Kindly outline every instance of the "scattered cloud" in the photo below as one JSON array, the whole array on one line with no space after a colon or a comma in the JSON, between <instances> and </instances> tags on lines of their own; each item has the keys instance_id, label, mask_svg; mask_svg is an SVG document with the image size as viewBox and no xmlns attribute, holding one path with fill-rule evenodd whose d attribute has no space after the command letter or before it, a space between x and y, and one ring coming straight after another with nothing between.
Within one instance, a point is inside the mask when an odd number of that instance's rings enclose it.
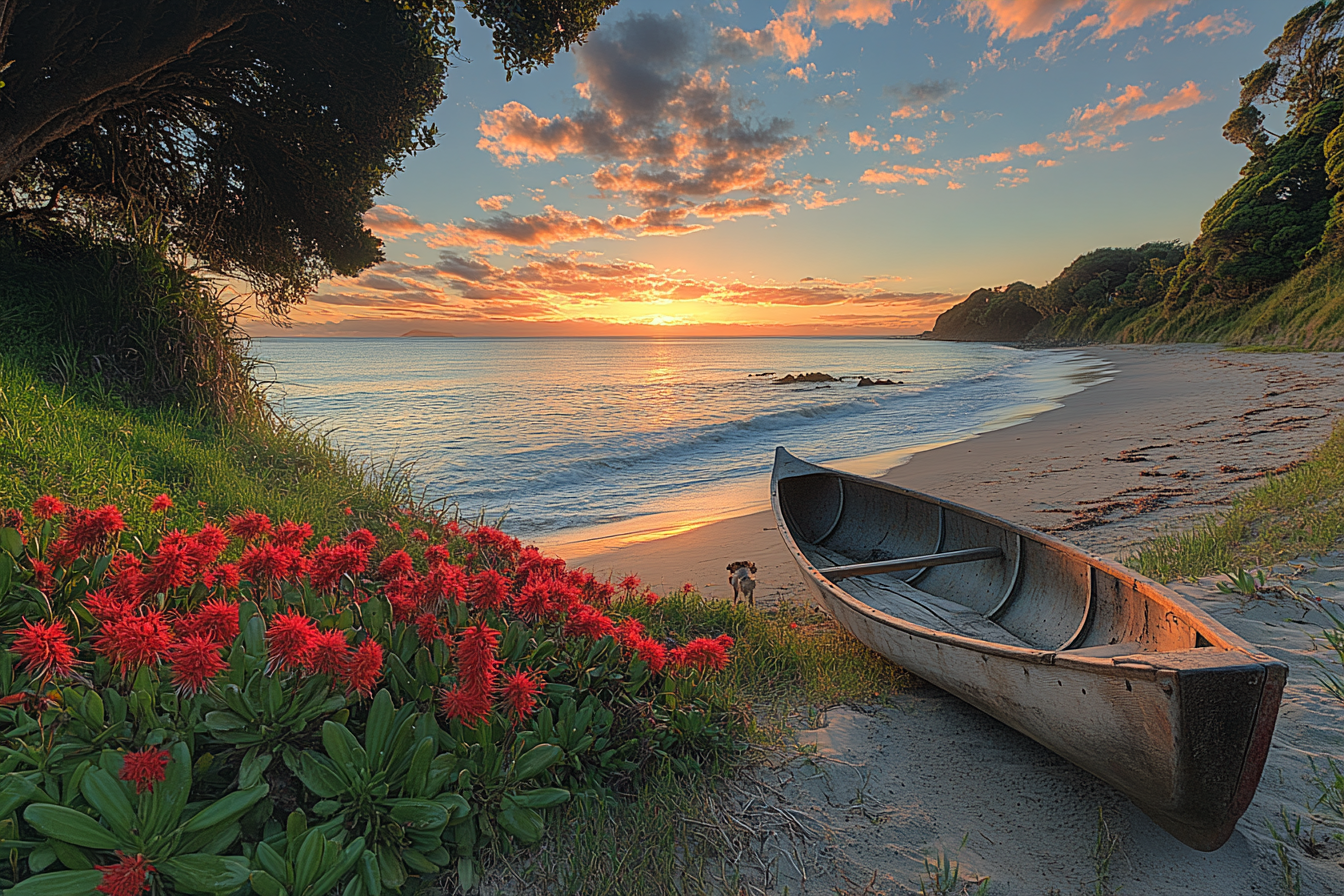
<instances>
[{"instance_id":1,"label":"scattered cloud","mask_svg":"<svg viewBox=\"0 0 1344 896\"><path fill-rule=\"evenodd\" d=\"M967 18L970 29L989 28L992 39L1003 38L1011 42L1048 33L1074 13L1089 5L1101 6L1104 12L1095 16L1095 39L1109 38L1124 30L1135 27L1152 18L1187 4L1189 0L1055 0L963 0L957 10Z\"/></svg>"},{"instance_id":2,"label":"scattered cloud","mask_svg":"<svg viewBox=\"0 0 1344 896\"><path fill-rule=\"evenodd\" d=\"M1178 37L1203 38L1212 43L1218 40L1249 33L1253 28L1252 24L1230 12L1226 12L1216 15L1208 15L1199 20L1176 29L1174 34L1167 37L1165 42L1170 43Z\"/></svg>"},{"instance_id":3,"label":"scattered cloud","mask_svg":"<svg viewBox=\"0 0 1344 896\"><path fill-rule=\"evenodd\" d=\"M376 205L363 214L363 225L376 236L386 240L403 239L421 234L432 233L436 230L435 225L420 222L405 209L394 205Z\"/></svg>"},{"instance_id":4,"label":"scattered cloud","mask_svg":"<svg viewBox=\"0 0 1344 896\"><path fill-rule=\"evenodd\" d=\"M848 136L849 144L854 148L856 152L865 149L876 149L881 141L877 138L875 129L871 126L867 126L864 132L856 131L851 131Z\"/></svg>"},{"instance_id":5,"label":"scattered cloud","mask_svg":"<svg viewBox=\"0 0 1344 896\"><path fill-rule=\"evenodd\" d=\"M1022 144L1018 146L1017 150L1020 155L1030 156L1041 155L1047 152L1046 146L1039 142L1031 142L1033 143Z\"/></svg>"},{"instance_id":6,"label":"scattered cloud","mask_svg":"<svg viewBox=\"0 0 1344 896\"><path fill-rule=\"evenodd\" d=\"M1070 119L1068 129L1050 136L1073 149L1080 145L1094 147L1103 145L1119 128L1132 123L1166 115L1211 99L1207 94L1202 93L1195 81L1187 81L1183 86L1173 89L1159 100L1148 102L1146 91L1137 85L1129 85L1116 98L1099 103L1095 106L1076 109Z\"/></svg>"},{"instance_id":7,"label":"scattered cloud","mask_svg":"<svg viewBox=\"0 0 1344 896\"><path fill-rule=\"evenodd\" d=\"M964 188L966 184L958 182L949 180L947 184L947 189L952 190L959 190Z\"/></svg>"},{"instance_id":8,"label":"scattered cloud","mask_svg":"<svg viewBox=\"0 0 1344 896\"><path fill-rule=\"evenodd\" d=\"M483 211L500 211L504 205L512 202L514 198L510 195L496 195L488 197L477 199L476 203Z\"/></svg>"},{"instance_id":9,"label":"scattered cloud","mask_svg":"<svg viewBox=\"0 0 1344 896\"><path fill-rule=\"evenodd\" d=\"M1038 159L1035 163L1036 167L1048 168L1057 166L1061 164L1061 161L1052 159Z\"/></svg>"},{"instance_id":10,"label":"scattered cloud","mask_svg":"<svg viewBox=\"0 0 1344 896\"><path fill-rule=\"evenodd\" d=\"M871 22L884 25L891 21L896 0L792 0L783 13L778 14L759 30L748 31L738 27L721 28L715 35L714 51L717 55L738 62L774 55L793 63L799 62L822 42L816 35L816 27L824 28L840 23L861 29Z\"/></svg>"}]
</instances>

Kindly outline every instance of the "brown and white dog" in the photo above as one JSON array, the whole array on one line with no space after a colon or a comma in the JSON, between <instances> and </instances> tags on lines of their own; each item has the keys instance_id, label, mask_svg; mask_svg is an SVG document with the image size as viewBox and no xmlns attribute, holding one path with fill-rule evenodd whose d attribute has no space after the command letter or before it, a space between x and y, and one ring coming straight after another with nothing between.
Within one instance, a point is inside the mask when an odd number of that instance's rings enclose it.
<instances>
[{"instance_id":1,"label":"brown and white dog","mask_svg":"<svg viewBox=\"0 0 1344 896\"><path fill-rule=\"evenodd\" d=\"M729 577L728 581L733 590L733 600L735 604L740 599L745 598L751 606L755 606L754 593L756 585L755 574L758 568L752 561L735 561L727 566Z\"/></svg>"}]
</instances>

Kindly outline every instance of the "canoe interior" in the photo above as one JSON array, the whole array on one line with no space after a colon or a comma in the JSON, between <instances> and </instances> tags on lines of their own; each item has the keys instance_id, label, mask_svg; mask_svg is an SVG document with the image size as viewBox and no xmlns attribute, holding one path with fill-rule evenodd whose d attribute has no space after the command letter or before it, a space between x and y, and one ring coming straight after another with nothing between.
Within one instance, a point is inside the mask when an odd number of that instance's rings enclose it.
<instances>
[{"instance_id":1,"label":"canoe interior","mask_svg":"<svg viewBox=\"0 0 1344 896\"><path fill-rule=\"evenodd\" d=\"M1086 555L1049 540L1039 540L996 521L917 495L828 472L779 478L778 502L797 545L809 562L821 568L982 547L997 547L1003 552L1000 558L844 579L843 589L875 609L923 627L1000 644L1096 657L1172 652L1222 645L1218 635L1201 627L1199 620L1155 600L1143 587L1089 563Z\"/></svg>"}]
</instances>

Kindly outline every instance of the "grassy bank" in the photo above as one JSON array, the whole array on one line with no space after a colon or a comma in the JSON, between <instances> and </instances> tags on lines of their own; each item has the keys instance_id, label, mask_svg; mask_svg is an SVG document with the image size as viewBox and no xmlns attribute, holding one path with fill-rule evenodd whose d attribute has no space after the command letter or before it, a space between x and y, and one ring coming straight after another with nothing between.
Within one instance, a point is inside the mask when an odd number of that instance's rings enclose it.
<instances>
[{"instance_id":1,"label":"grassy bank","mask_svg":"<svg viewBox=\"0 0 1344 896\"><path fill-rule=\"evenodd\" d=\"M1141 547L1124 562L1136 570L1165 582L1178 577L1194 577L1238 570L1332 550L1344 539L1344 421L1307 460L1283 474L1268 476L1262 484L1235 497L1229 510L1207 518L1187 532L1159 536Z\"/></svg>"}]
</instances>

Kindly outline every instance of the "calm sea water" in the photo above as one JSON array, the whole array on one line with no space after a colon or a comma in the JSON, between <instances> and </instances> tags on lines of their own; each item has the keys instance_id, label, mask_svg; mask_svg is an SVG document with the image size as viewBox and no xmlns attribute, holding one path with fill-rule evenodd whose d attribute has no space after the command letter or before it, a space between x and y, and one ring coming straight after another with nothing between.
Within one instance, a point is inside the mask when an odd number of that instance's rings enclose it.
<instances>
[{"instance_id":1,"label":"calm sea water","mask_svg":"<svg viewBox=\"0 0 1344 896\"><path fill-rule=\"evenodd\" d=\"M872 475L881 474L921 447L954 441L1034 415L1107 375L1103 365L1078 351L1024 351L1000 346L885 339L433 339L343 339L277 338L256 341L252 352L272 365L282 406L289 416L333 433L335 441L360 456L412 460L417 481L432 498L450 498L467 517L505 515L510 532L548 545L598 538L639 539L754 509L768 503L768 472L777 444L805 458ZM831 384L774 385L774 376L820 370L837 377L882 376L902 385L859 388L854 378Z\"/></svg>"}]
</instances>

